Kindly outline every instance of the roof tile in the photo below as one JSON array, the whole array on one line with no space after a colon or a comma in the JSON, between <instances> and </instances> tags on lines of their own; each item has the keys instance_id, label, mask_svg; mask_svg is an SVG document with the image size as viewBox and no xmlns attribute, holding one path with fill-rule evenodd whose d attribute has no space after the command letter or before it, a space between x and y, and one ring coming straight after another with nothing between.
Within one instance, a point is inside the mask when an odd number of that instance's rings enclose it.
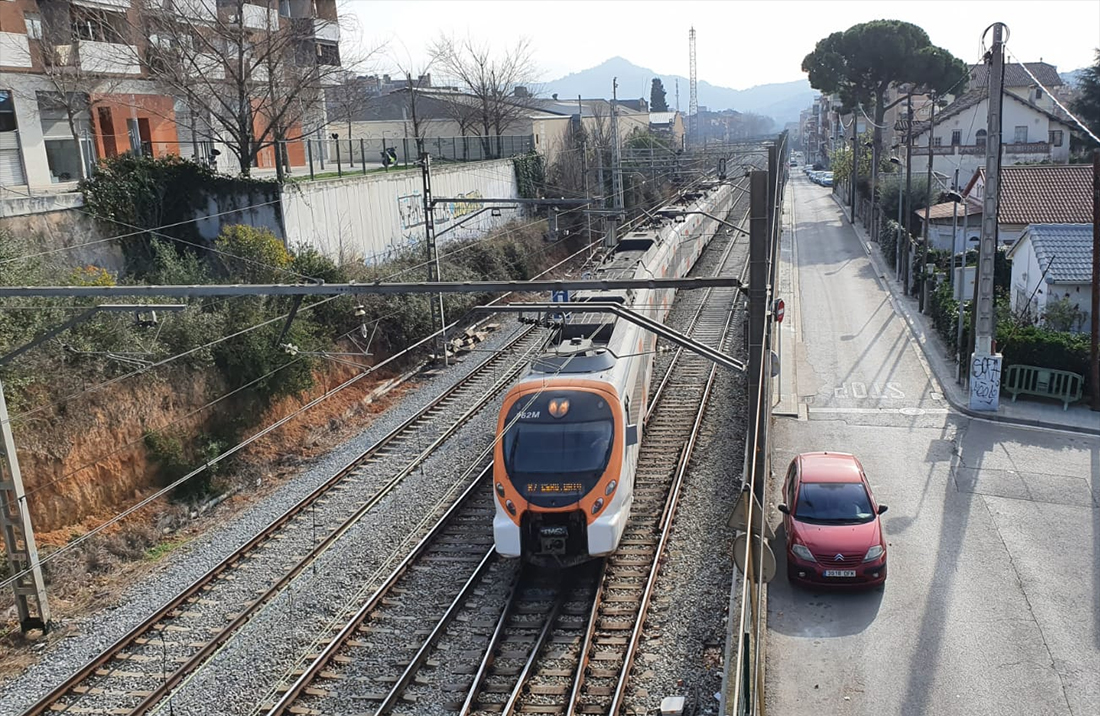
<instances>
[{"instance_id":1,"label":"roof tile","mask_svg":"<svg viewBox=\"0 0 1100 716\"><path fill-rule=\"evenodd\" d=\"M1045 279L1047 283L1068 283L1087 284L1091 283L1091 271L1093 236L1093 227L1089 224L1035 224L1028 227L1025 237L1030 237L1040 267L1046 269Z\"/></svg>"},{"instance_id":2,"label":"roof tile","mask_svg":"<svg viewBox=\"0 0 1100 716\"><path fill-rule=\"evenodd\" d=\"M1003 224L1068 224L1091 223L1093 198L1092 167L1084 164L1074 165L1053 165L1007 166L1001 168L1001 188L998 221Z\"/></svg>"}]
</instances>

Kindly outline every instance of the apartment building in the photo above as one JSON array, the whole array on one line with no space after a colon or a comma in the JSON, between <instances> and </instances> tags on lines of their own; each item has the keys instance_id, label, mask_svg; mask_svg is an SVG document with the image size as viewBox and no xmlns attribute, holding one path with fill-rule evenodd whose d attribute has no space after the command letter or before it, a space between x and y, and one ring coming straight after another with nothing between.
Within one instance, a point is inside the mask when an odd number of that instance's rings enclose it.
<instances>
[{"instance_id":1,"label":"apartment building","mask_svg":"<svg viewBox=\"0 0 1100 716\"><path fill-rule=\"evenodd\" d=\"M249 79L235 83L231 61L238 50L246 53L264 39L286 34L295 64L332 68L340 67L339 30L335 0L0 0L0 186L9 190L70 189L102 159L133 151L155 156L173 154L209 162L224 171L240 171L239 163L224 143L224 123L208 105L187 98L199 96L183 84L188 78L205 83L208 95L217 95L219 85L254 87L276 97L281 90L274 79L263 75L264 67L252 67ZM285 116L287 145L286 156L291 166L305 164L305 152L300 142L306 109L301 116ZM254 136L269 133L262 101L253 97L251 111ZM275 151L267 146L252 161L252 167L274 167ZM301 104L323 115L324 102L309 96ZM247 41L236 46L230 38L243 36Z\"/></svg>"}]
</instances>

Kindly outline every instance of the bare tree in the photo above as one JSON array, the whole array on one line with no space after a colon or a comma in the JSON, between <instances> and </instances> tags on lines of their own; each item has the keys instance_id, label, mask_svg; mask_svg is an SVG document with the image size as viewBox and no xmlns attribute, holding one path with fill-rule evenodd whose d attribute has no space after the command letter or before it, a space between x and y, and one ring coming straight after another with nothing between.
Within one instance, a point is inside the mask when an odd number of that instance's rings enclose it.
<instances>
[{"instance_id":1,"label":"bare tree","mask_svg":"<svg viewBox=\"0 0 1100 716\"><path fill-rule=\"evenodd\" d=\"M338 22L310 17L281 18L277 0L136 0L136 17L149 45L140 59L150 77L184 100L201 119L195 130L209 140L225 144L237 160L242 175L248 175L264 149L275 146L277 176L281 181L287 161L285 150L287 140L299 139L325 124L324 92L346 79L348 70L342 65L337 44L318 42L315 22Z\"/></svg>"},{"instance_id":2,"label":"bare tree","mask_svg":"<svg viewBox=\"0 0 1100 716\"><path fill-rule=\"evenodd\" d=\"M346 122L349 141L352 136L352 129L355 118L367 105L369 101L369 94L363 80L356 77L350 76L338 85L329 89L325 93L330 122Z\"/></svg>"},{"instance_id":3,"label":"bare tree","mask_svg":"<svg viewBox=\"0 0 1100 716\"><path fill-rule=\"evenodd\" d=\"M430 86L430 73L434 60L418 70L414 70L411 64L395 63L398 74L405 77L406 84L405 91L409 120L411 124L415 142L417 159L423 154L425 131L428 120L422 110L422 100Z\"/></svg>"},{"instance_id":4,"label":"bare tree","mask_svg":"<svg viewBox=\"0 0 1100 716\"><path fill-rule=\"evenodd\" d=\"M510 126L531 111L532 86L537 72L529 39L521 38L513 48L496 56L487 44L480 44L469 38L458 40L451 36L441 35L430 48L431 54L445 72L459 84L460 88L472 97L476 122L470 122L479 130L486 156L500 156L500 137ZM498 137L495 148L490 137Z\"/></svg>"},{"instance_id":5,"label":"bare tree","mask_svg":"<svg viewBox=\"0 0 1100 716\"><path fill-rule=\"evenodd\" d=\"M103 98L115 92L125 80L121 75L109 73L127 62L127 50L121 50L118 57L80 56L78 39L115 43L108 48L131 43L125 23L113 22L110 14L93 12L64 3L41 3L41 22L37 37L42 59L43 75L48 81L51 89L27 98L36 102L41 110L60 112L64 114L79 157L76 163L79 180L88 176L82 129L91 130L92 114L103 102ZM114 131L112 127L101 127L101 134L107 136ZM73 17L73 11L84 13L79 17Z\"/></svg>"}]
</instances>

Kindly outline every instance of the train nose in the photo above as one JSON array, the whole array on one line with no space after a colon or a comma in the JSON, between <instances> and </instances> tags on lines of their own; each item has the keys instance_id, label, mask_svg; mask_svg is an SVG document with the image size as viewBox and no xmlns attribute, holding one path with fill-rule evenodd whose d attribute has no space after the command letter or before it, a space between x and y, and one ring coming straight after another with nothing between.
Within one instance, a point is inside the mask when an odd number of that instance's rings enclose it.
<instances>
[{"instance_id":1,"label":"train nose","mask_svg":"<svg viewBox=\"0 0 1100 716\"><path fill-rule=\"evenodd\" d=\"M540 552L549 555L565 555L567 551L567 544L569 535L569 531L567 525L544 525L538 528L538 536L541 547Z\"/></svg>"},{"instance_id":2,"label":"train nose","mask_svg":"<svg viewBox=\"0 0 1100 716\"><path fill-rule=\"evenodd\" d=\"M561 558L587 554L587 539L583 511L563 513L527 513L525 521L525 534L528 546L528 553L533 556Z\"/></svg>"}]
</instances>

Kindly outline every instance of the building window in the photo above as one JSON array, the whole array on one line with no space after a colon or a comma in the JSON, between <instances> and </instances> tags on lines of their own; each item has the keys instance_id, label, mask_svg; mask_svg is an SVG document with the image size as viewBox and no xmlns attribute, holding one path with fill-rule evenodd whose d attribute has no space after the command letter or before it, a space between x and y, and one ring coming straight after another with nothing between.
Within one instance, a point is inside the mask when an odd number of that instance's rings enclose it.
<instances>
[{"instance_id":1,"label":"building window","mask_svg":"<svg viewBox=\"0 0 1100 716\"><path fill-rule=\"evenodd\" d=\"M80 40L121 44L129 44L127 22L125 14L71 5L71 24L73 39Z\"/></svg>"},{"instance_id":2,"label":"building window","mask_svg":"<svg viewBox=\"0 0 1100 716\"><path fill-rule=\"evenodd\" d=\"M1041 87L1040 88L1036 88L1035 93L1036 100L1042 99L1043 95L1043 91Z\"/></svg>"},{"instance_id":3,"label":"building window","mask_svg":"<svg viewBox=\"0 0 1100 716\"><path fill-rule=\"evenodd\" d=\"M40 40L43 38L41 16L35 13L25 13L24 17L27 35L31 39Z\"/></svg>"},{"instance_id":4,"label":"building window","mask_svg":"<svg viewBox=\"0 0 1100 716\"><path fill-rule=\"evenodd\" d=\"M339 49L337 45L317 43L317 63L321 65L340 66Z\"/></svg>"},{"instance_id":5,"label":"building window","mask_svg":"<svg viewBox=\"0 0 1100 716\"><path fill-rule=\"evenodd\" d=\"M976 131L975 140L975 145L979 147L985 147L986 143L987 133L985 129Z\"/></svg>"},{"instance_id":6,"label":"building window","mask_svg":"<svg viewBox=\"0 0 1100 716\"><path fill-rule=\"evenodd\" d=\"M1022 126L1015 126L1014 131L1014 144L1027 144L1028 127L1024 125Z\"/></svg>"},{"instance_id":7,"label":"building window","mask_svg":"<svg viewBox=\"0 0 1100 716\"><path fill-rule=\"evenodd\" d=\"M0 132L8 132L17 130L17 126L13 96L11 90L0 90Z\"/></svg>"},{"instance_id":8,"label":"building window","mask_svg":"<svg viewBox=\"0 0 1100 716\"><path fill-rule=\"evenodd\" d=\"M937 147L942 146L942 137L934 137L933 140L933 146Z\"/></svg>"},{"instance_id":9,"label":"building window","mask_svg":"<svg viewBox=\"0 0 1100 716\"><path fill-rule=\"evenodd\" d=\"M37 101L44 144L48 165L53 183L80 180L82 161L86 173L94 161L94 144L87 97L76 93L62 94L53 92L37 92ZM69 112L72 112L76 133L76 138L69 126Z\"/></svg>"},{"instance_id":10,"label":"building window","mask_svg":"<svg viewBox=\"0 0 1100 716\"><path fill-rule=\"evenodd\" d=\"M1063 144L1063 130L1053 130L1049 132L1049 143L1056 147L1061 147Z\"/></svg>"},{"instance_id":11,"label":"building window","mask_svg":"<svg viewBox=\"0 0 1100 716\"><path fill-rule=\"evenodd\" d=\"M957 146L961 144L961 130L953 130L951 138L951 146Z\"/></svg>"}]
</instances>

